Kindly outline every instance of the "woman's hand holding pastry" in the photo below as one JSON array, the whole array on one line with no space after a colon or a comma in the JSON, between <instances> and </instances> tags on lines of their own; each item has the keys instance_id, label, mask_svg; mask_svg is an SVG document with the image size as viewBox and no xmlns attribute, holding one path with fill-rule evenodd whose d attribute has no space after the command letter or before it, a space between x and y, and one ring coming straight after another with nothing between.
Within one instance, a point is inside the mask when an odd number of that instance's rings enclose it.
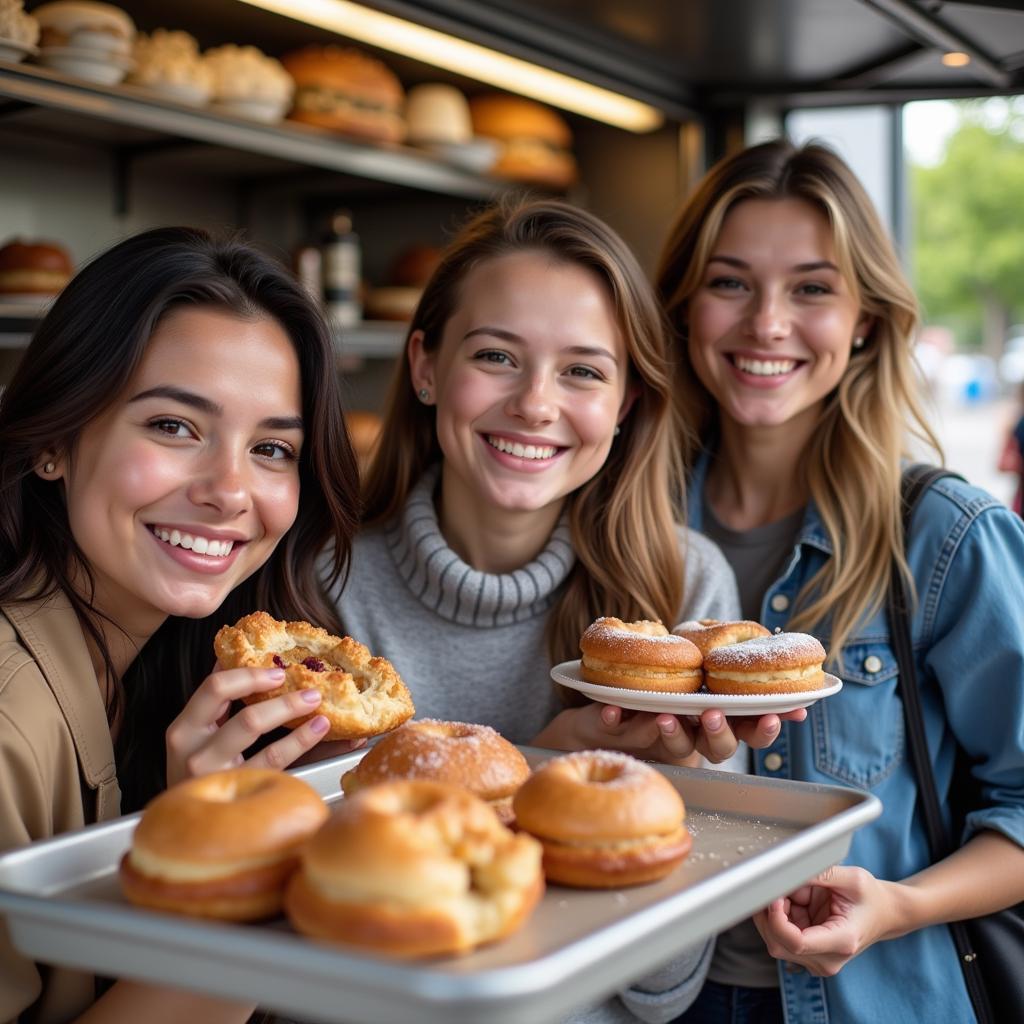
<instances>
[{"instance_id":1,"label":"woman's hand holding pastry","mask_svg":"<svg viewBox=\"0 0 1024 1024\"><path fill-rule=\"evenodd\" d=\"M898 883L880 880L864 869L838 865L829 869L786 897L775 900L752 918L772 957L805 967L813 976L826 977L835 975L848 962L875 942L905 934L906 928L900 925L899 908L905 904L906 887Z\"/></svg>"},{"instance_id":2,"label":"woman's hand holding pastry","mask_svg":"<svg viewBox=\"0 0 1024 1024\"><path fill-rule=\"evenodd\" d=\"M166 736L168 785L189 777L237 766L243 762L244 751L265 734L317 709L322 699L320 691L313 689L287 693L275 698L248 705L231 715L232 702L279 688L286 674L281 668L247 668L223 670L218 666L197 689L181 712L168 728ZM323 715L314 715L311 719L262 750L246 763L255 766L269 768L285 768L316 745L328 731L329 722Z\"/></svg>"}]
</instances>

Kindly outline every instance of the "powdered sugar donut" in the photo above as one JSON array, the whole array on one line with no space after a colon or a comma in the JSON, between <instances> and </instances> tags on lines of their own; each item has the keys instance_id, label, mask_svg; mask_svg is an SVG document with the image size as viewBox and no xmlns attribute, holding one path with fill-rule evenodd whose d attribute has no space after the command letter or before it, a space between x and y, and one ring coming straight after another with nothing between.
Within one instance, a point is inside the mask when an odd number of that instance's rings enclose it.
<instances>
[{"instance_id":1,"label":"powdered sugar donut","mask_svg":"<svg viewBox=\"0 0 1024 1024\"><path fill-rule=\"evenodd\" d=\"M693 693L701 688L701 651L687 639L669 633L662 623L644 620L627 623L615 617L601 617L589 626L580 639L582 677L587 681L603 685L658 692Z\"/></svg>"},{"instance_id":2,"label":"powdered sugar donut","mask_svg":"<svg viewBox=\"0 0 1024 1024\"><path fill-rule=\"evenodd\" d=\"M369 750L356 766L341 777L341 787L348 796L369 786L399 779L426 779L461 786L489 804L507 826L513 819L512 796L530 773L529 765L520 751L489 726L469 723L422 719L407 723L383 738Z\"/></svg>"},{"instance_id":3,"label":"powdered sugar donut","mask_svg":"<svg viewBox=\"0 0 1024 1024\"><path fill-rule=\"evenodd\" d=\"M706 688L713 693L742 694L788 693L820 689L824 684L823 663L827 653L815 637L801 633L779 633L716 648L708 652L704 660Z\"/></svg>"}]
</instances>

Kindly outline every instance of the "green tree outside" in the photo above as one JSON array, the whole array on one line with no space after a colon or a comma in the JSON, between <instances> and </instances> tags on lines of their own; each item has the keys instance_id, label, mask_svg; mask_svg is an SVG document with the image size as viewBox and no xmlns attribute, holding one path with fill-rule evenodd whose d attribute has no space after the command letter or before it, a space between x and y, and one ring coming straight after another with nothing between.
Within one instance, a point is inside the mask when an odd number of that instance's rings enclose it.
<instances>
[{"instance_id":1,"label":"green tree outside","mask_svg":"<svg viewBox=\"0 0 1024 1024\"><path fill-rule=\"evenodd\" d=\"M996 358L1001 354L1008 325L1024 321L1024 96L960 102L960 125L948 140L944 160L932 167L909 165L913 220L912 242L914 275L926 323L946 325L953 330L961 347L981 349Z\"/></svg>"}]
</instances>

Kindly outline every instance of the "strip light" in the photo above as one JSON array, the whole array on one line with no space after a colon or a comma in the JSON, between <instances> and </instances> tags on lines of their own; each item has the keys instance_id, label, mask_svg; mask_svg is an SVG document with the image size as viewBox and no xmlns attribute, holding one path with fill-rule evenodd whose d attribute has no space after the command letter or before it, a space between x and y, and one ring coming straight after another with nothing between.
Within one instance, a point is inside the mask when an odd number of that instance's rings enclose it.
<instances>
[{"instance_id":1,"label":"strip light","mask_svg":"<svg viewBox=\"0 0 1024 1024\"><path fill-rule=\"evenodd\" d=\"M654 130L664 122L663 114L654 107L634 99L479 45L346 0L240 0L249 5L321 27L361 42L461 74L636 133Z\"/></svg>"}]
</instances>

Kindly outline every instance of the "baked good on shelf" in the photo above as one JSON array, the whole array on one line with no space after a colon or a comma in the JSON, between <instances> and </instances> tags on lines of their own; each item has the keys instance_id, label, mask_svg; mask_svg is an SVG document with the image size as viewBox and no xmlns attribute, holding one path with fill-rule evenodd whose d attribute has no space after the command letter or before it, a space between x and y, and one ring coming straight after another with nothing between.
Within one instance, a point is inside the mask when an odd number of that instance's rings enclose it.
<instances>
[{"instance_id":1,"label":"baked good on shelf","mask_svg":"<svg viewBox=\"0 0 1024 1024\"><path fill-rule=\"evenodd\" d=\"M134 69L128 74L128 81L148 88L188 104L201 106L209 102L213 92L213 74L209 65L201 58L197 40L187 32L158 28L152 34L138 33L133 46Z\"/></svg>"},{"instance_id":2,"label":"baked good on shelf","mask_svg":"<svg viewBox=\"0 0 1024 1024\"><path fill-rule=\"evenodd\" d=\"M566 188L576 180L578 171L572 151L572 133L566 121L552 109L521 97L505 94L485 94L469 100L474 134L496 140L501 148L491 173L500 177L557 188Z\"/></svg>"},{"instance_id":3,"label":"baked good on shelf","mask_svg":"<svg viewBox=\"0 0 1024 1024\"><path fill-rule=\"evenodd\" d=\"M702 619L682 622L673 628L672 633L687 639L698 647L704 657L715 648L741 642L759 637L770 636L771 632L761 624L748 620L727 621L712 619Z\"/></svg>"},{"instance_id":4,"label":"baked good on shelf","mask_svg":"<svg viewBox=\"0 0 1024 1024\"><path fill-rule=\"evenodd\" d=\"M38 41L40 33L39 23L34 17L23 10L24 0L0 0L0 40L12 43L27 49L34 47Z\"/></svg>"},{"instance_id":5,"label":"baked good on shelf","mask_svg":"<svg viewBox=\"0 0 1024 1024\"><path fill-rule=\"evenodd\" d=\"M690 641L670 633L661 623L643 620L628 623L614 617L600 617L587 628L580 639L581 659L580 674L586 681L608 686L672 693L693 693L700 689L702 681L700 650Z\"/></svg>"},{"instance_id":6,"label":"baked good on shelf","mask_svg":"<svg viewBox=\"0 0 1024 1024\"><path fill-rule=\"evenodd\" d=\"M45 296L58 294L68 282L73 274L72 262L66 249L58 243L47 241L15 238L0 247L0 295L31 295Z\"/></svg>"},{"instance_id":7,"label":"baked good on shelf","mask_svg":"<svg viewBox=\"0 0 1024 1024\"><path fill-rule=\"evenodd\" d=\"M368 317L372 319L407 321L411 319L427 282L440 262L441 250L435 246L424 244L412 244L400 252L391 269L388 284L371 288L367 292L365 306Z\"/></svg>"},{"instance_id":8,"label":"baked good on shelf","mask_svg":"<svg viewBox=\"0 0 1024 1024\"><path fill-rule=\"evenodd\" d=\"M397 77L385 64L360 49L329 46L310 46L282 57L282 63L295 82L296 91L289 119L362 138L388 142L398 142L405 138L406 127L403 115L404 91Z\"/></svg>"},{"instance_id":9,"label":"baked good on shelf","mask_svg":"<svg viewBox=\"0 0 1024 1024\"><path fill-rule=\"evenodd\" d=\"M423 83L414 86L409 90L406 103L406 115L409 141L417 145L428 146L434 144L461 144L470 142L473 134L468 102L464 94L453 86L441 83Z\"/></svg>"},{"instance_id":10,"label":"baked good on shelf","mask_svg":"<svg viewBox=\"0 0 1024 1024\"><path fill-rule=\"evenodd\" d=\"M274 690L245 697L247 704L270 699L285 693L313 688L321 690L323 700L313 712L287 723L293 729L315 715L324 715L331 724L325 739L349 739L370 737L388 731L410 718L415 710L409 692L391 663L382 657L373 657L365 646L350 637L338 637L304 621L288 622L277 620L265 612L257 612L241 618L234 626L222 626L215 638L214 647L219 663L225 668L278 666L285 669L286 676L283 684Z\"/></svg>"},{"instance_id":11,"label":"baked good on shelf","mask_svg":"<svg viewBox=\"0 0 1024 1024\"><path fill-rule=\"evenodd\" d=\"M281 120L290 105L294 91L294 82L279 62L253 46L240 46L228 44L205 50L202 59L212 78L212 103L223 112L264 122L271 123Z\"/></svg>"},{"instance_id":12,"label":"baked good on shelf","mask_svg":"<svg viewBox=\"0 0 1024 1024\"><path fill-rule=\"evenodd\" d=\"M280 772L242 767L189 779L166 790L147 805L134 833L130 850L123 856L119 871L122 890L129 901L141 906L195 916L237 921L264 919L280 913L286 881L298 866L299 851L308 838L319 829L328 816L328 808L317 792L300 779Z\"/></svg>"},{"instance_id":13,"label":"baked good on shelf","mask_svg":"<svg viewBox=\"0 0 1024 1024\"><path fill-rule=\"evenodd\" d=\"M40 45L44 51L49 48L66 48L91 52L94 56L105 55L125 57L129 56L136 29L133 21L126 11L111 4L87 0L56 0L35 8L32 13L40 27Z\"/></svg>"},{"instance_id":14,"label":"baked good on shelf","mask_svg":"<svg viewBox=\"0 0 1024 1024\"><path fill-rule=\"evenodd\" d=\"M341 777L341 787L348 796L370 786L397 779L428 779L462 787L487 803L506 825L513 821L512 800L515 792L530 774L529 765L520 751L489 726L469 723L423 719L408 722L375 744L355 766Z\"/></svg>"},{"instance_id":15,"label":"baked good on shelf","mask_svg":"<svg viewBox=\"0 0 1024 1024\"><path fill-rule=\"evenodd\" d=\"M513 800L517 828L534 836L542 843L544 871L549 881L576 887L613 888L656 881L671 872L687 855L693 842L684 825L685 805L677 790L660 772L625 753L597 750L562 755L542 764L520 788Z\"/></svg>"},{"instance_id":16,"label":"baked good on shelf","mask_svg":"<svg viewBox=\"0 0 1024 1024\"><path fill-rule=\"evenodd\" d=\"M479 945L499 940L522 926L544 892L540 845L530 836L510 832L484 803L465 790L426 780L401 780L373 786L344 799L303 852L301 869L290 880L285 901L286 912L295 929L311 937L398 957L422 957L465 952Z\"/></svg>"},{"instance_id":17,"label":"baked good on shelf","mask_svg":"<svg viewBox=\"0 0 1024 1024\"><path fill-rule=\"evenodd\" d=\"M816 637L801 633L776 633L717 648L709 652L704 661L706 686L710 692L725 694L762 694L810 691L822 688L825 684L823 669L826 652Z\"/></svg>"}]
</instances>

